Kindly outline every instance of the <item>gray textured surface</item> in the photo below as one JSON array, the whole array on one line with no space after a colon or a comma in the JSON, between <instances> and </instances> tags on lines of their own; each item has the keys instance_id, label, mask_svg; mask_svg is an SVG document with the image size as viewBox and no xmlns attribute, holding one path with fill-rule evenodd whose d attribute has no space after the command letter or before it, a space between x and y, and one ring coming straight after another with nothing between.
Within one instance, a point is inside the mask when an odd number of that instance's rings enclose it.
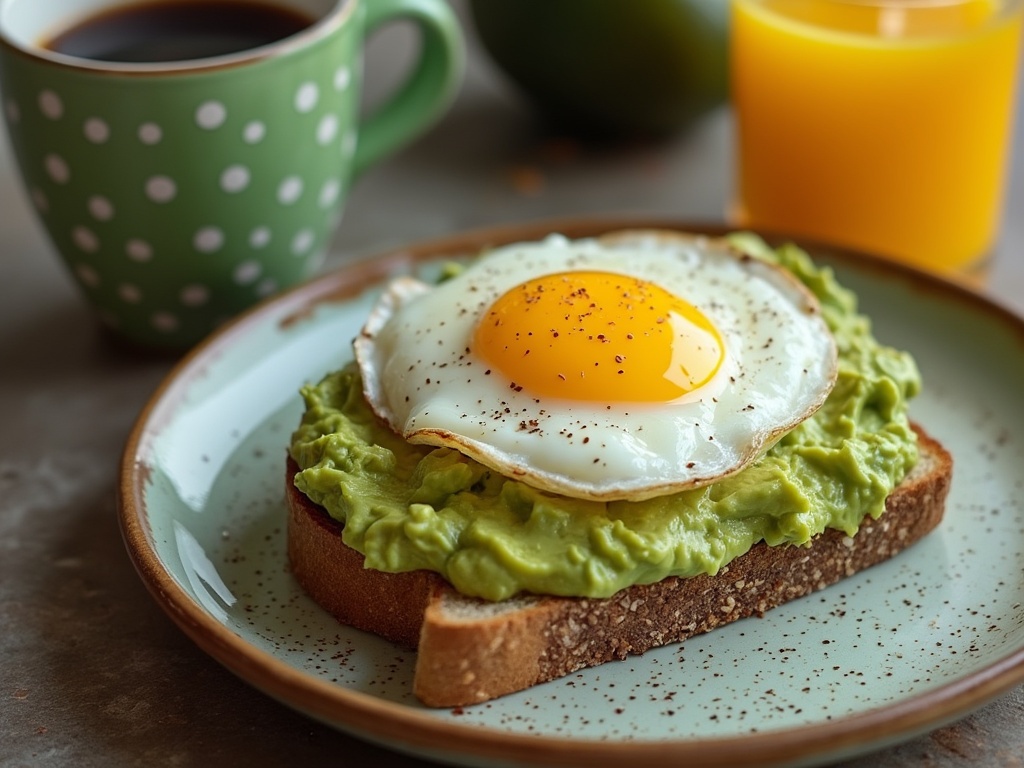
<instances>
[{"instance_id":1,"label":"gray textured surface","mask_svg":"<svg viewBox=\"0 0 1024 768\"><path fill-rule=\"evenodd\" d=\"M287 709L240 682L192 645L149 598L127 559L115 522L115 481L121 446L139 410L174 361L129 354L99 334L56 259L50 255L13 176L6 144L0 152L0 264L0 636L0 766L160 766L323 764L417 767L425 764L351 739ZM406 242L466 228L557 215L626 212L682 216L698 220L720 220L730 184L729 114L723 109L668 144L593 148L542 134L528 113L480 58L474 56L470 76L456 107L430 135L366 176L355 188L328 267ZM1024 766L1024 686L959 722L846 766L884 768L914 764L940 766ZM1005 238L996 259L992 291L1004 302L1024 310L1024 152L1017 151ZM408 35L401 29L375 40L368 64L371 92L389 82L386 70L401 66Z\"/></svg>"}]
</instances>

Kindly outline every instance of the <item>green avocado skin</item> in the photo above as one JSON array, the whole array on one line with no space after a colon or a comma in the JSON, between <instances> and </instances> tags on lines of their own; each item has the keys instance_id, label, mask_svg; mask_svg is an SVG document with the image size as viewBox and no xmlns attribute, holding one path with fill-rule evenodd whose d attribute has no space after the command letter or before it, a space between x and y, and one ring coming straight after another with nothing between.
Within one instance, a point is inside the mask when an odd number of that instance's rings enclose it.
<instances>
[{"instance_id":1,"label":"green avocado skin","mask_svg":"<svg viewBox=\"0 0 1024 768\"><path fill-rule=\"evenodd\" d=\"M726 101L728 86L728 0L471 0L469 7L477 38L499 68L557 126L578 134L596 136L667 135L686 127L701 115Z\"/></svg>"},{"instance_id":2,"label":"green avocado skin","mask_svg":"<svg viewBox=\"0 0 1024 768\"><path fill-rule=\"evenodd\" d=\"M367 567L394 573L425 568L440 573L462 593L497 601L523 592L601 598L636 583L651 583L672 575L712 574L762 540L771 545L804 545L827 527L854 534L864 516L882 515L886 497L917 461L917 444L907 416L908 400L920 390L920 376L911 356L876 342L867 319L857 312L855 296L837 284L830 270L815 267L805 253L790 245L774 251L755 238L739 235L733 241L755 256L778 261L791 270L819 297L825 317L838 342L840 369L836 386L821 409L739 474L707 487L643 501L594 502L552 495L502 476L452 450L410 445L380 425L364 401L358 370L353 363L302 389L306 412L291 439L290 453L299 466L295 486L344 524L343 541L364 554Z\"/></svg>"}]
</instances>

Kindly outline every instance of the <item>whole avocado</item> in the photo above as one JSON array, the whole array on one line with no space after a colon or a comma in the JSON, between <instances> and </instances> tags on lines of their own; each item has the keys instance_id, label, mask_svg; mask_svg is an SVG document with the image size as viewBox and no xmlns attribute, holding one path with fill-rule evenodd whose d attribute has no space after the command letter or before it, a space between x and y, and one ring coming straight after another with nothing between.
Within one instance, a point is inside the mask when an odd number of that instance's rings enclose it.
<instances>
[{"instance_id":1,"label":"whole avocado","mask_svg":"<svg viewBox=\"0 0 1024 768\"><path fill-rule=\"evenodd\" d=\"M728 86L727 57L729 3L725 0L469 0L469 7L478 38L494 61L552 122L576 133L599 135L664 135L676 132L726 99Z\"/></svg>"}]
</instances>

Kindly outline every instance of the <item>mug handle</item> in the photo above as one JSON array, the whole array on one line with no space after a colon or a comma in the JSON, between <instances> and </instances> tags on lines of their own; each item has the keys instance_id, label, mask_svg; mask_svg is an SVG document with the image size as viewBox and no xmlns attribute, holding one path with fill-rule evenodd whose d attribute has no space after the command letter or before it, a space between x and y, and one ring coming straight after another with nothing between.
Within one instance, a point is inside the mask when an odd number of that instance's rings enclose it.
<instances>
[{"instance_id":1,"label":"mug handle","mask_svg":"<svg viewBox=\"0 0 1024 768\"><path fill-rule=\"evenodd\" d=\"M438 118L454 97L461 81L465 65L465 52L459 24L454 13L444 0L369 0L365 5L363 39L385 24L400 18L410 21L417 27L421 36L421 48L418 59L405 80L390 98L361 120L353 163L353 175L358 176L368 167L410 140Z\"/></svg>"}]
</instances>

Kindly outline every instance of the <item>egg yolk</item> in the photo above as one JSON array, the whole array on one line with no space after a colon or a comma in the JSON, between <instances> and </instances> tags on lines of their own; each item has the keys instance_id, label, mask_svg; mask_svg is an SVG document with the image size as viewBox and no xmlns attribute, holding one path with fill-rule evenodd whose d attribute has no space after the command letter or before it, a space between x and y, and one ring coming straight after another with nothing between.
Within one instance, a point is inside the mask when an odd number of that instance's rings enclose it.
<instances>
[{"instance_id":1,"label":"egg yolk","mask_svg":"<svg viewBox=\"0 0 1024 768\"><path fill-rule=\"evenodd\" d=\"M721 334L697 307L648 281L613 273L594 271L571 271L542 276L520 284L497 299L480 320L473 337L475 352L509 379L513 388L521 388L537 395L587 401L669 402L701 387L713 377L725 357Z\"/></svg>"}]
</instances>

